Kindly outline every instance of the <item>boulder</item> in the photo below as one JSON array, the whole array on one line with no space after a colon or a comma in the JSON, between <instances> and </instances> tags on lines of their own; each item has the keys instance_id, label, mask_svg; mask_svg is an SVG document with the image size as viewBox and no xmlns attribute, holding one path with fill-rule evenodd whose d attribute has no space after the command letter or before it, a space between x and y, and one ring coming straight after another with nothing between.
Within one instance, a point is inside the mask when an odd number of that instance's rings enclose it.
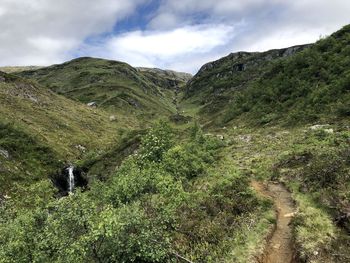
<instances>
[{"instance_id":1,"label":"boulder","mask_svg":"<svg viewBox=\"0 0 350 263\"><path fill-rule=\"evenodd\" d=\"M2 156L6 159L9 159L10 157L9 152L6 150L0 148L0 156Z\"/></svg>"},{"instance_id":2,"label":"boulder","mask_svg":"<svg viewBox=\"0 0 350 263\"><path fill-rule=\"evenodd\" d=\"M79 150L81 152L85 153L86 151L86 147L85 147L81 145L76 145L75 148Z\"/></svg>"},{"instance_id":3,"label":"boulder","mask_svg":"<svg viewBox=\"0 0 350 263\"><path fill-rule=\"evenodd\" d=\"M91 102L87 103L87 106L96 108L97 107L97 103L93 101L94 102Z\"/></svg>"}]
</instances>

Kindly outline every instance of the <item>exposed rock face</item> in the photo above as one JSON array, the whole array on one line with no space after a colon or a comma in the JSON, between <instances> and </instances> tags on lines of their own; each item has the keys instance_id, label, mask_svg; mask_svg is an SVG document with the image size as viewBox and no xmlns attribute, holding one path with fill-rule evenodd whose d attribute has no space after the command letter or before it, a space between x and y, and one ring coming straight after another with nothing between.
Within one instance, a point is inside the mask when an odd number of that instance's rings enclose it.
<instances>
[{"instance_id":1,"label":"exposed rock face","mask_svg":"<svg viewBox=\"0 0 350 263\"><path fill-rule=\"evenodd\" d=\"M61 196L67 195L69 191L69 169L67 169L71 166L64 166L60 172L52 176L51 177L52 181L54 184L59 190ZM83 188L87 187L88 183L88 181L86 177L85 178L85 173L82 169L78 167L74 167L73 174L74 174L74 178L75 184L74 182L75 187L79 187Z\"/></svg>"},{"instance_id":2,"label":"exposed rock face","mask_svg":"<svg viewBox=\"0 0 350 263\"><path fill-rule=\"evenodd\" d=\"M187 84L185 88L185 94L184 99L190 99L197 104L202 106L199 112L200 117L205 119L209 116L217 116L221 115L225 118L225 114L231 110L229 107L237 97L235 95L252 86L260 79L267 74L272 65L276 62L303 50L311 45L302 45L288 48L272 50L264 52L240 52L232 53L225 57L215 61L205 64L191 80ZM218 119L217 121L222 121Z\"/></svg>"},{"instance_id":3,"label":"exposed rock face","mask_svg":"<svg viewBox=\"0 0 350 263\"><path fill-rule=\"evenodd\" d=\"M8 84L6 88L2 89L0 92L7 94L7 95L22 98L28 100L35 103L39 103L39 98L38 91L37 87L32 84L32 83L17 77L18 76L11 75L1 72L0 73L0 83L4 82Z\"/></svg>"},{"instance_id":4,"label":"exposed rock face","mask_svg":"<svg viewBox=\"0 0 350 263\"><path fill-rule=\"evenodd\" d=\"M9 152L8 151L1 148L0 149L0 156L4 157L5 159L9 159L10 157Z\"/></svg>"}]
</instances>

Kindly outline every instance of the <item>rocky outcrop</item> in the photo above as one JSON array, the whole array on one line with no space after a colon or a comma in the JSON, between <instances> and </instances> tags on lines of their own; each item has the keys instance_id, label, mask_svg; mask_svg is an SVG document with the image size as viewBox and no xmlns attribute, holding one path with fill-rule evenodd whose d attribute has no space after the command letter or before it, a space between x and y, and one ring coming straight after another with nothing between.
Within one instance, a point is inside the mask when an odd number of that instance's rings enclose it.
<instances>
[{"instance_id":1,"label":"rocky outcrop","mask_svg":"<svg viewBox=\"0 0 350 263\"><path fill-rule=\"evenodd\" d=\"M1 156L6 159L9 159L10 157L10 155L8 151L4 149L0 148L0 156Z\"/></svg>"},{"instance_id":2,"label":"rocky outcrop","mask_svg":"<svg viewBox=\"0 0 350 263\"><path fill-rule=\"evenodd\" d=\"M193 95L207 86L207 83L211 83L220 80L233 78L242 72L249 72L244 76L239 76L241 80L239 83L240 84L255 78L264 70L264 65L266 65L270 62L279 58L285 58L303 50L311 45L299 45L293 47L271 50L264 52L238 52L232 53L227 56L215 61L203 65L195 76L187 83L186 90L186 97L189 97ZM239 85L234 83L233 82L233 86ZM233 87L231 86L225 87L228 88Z\"/></svg>"},{"instance_id":3,"label":"rocky outcrop","mask_svg":"<svg viewBox=\"0 0 350 263\"><path fill-rule=\"evenodd\" d=\"M67 195L69 192L69 168L73 166L68 165L63 167L60 171L50 177L53 183L58 189L61 196ZM78 167L74 167L73 171L74 177L74 183L75 187L86 188L88 184L88 181L86 177L86 172L82 169Z\"/></svg>"}]
</instances>

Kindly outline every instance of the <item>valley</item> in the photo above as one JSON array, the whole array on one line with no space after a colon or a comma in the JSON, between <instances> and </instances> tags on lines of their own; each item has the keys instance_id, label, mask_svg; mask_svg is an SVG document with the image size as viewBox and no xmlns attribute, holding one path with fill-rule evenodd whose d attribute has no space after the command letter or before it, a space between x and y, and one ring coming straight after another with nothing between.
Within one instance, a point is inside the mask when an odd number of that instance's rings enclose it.
<instances>
[{"instance_id":1,"label":"valley","mask_svg":"<svg viewBox=\"0 0 350 263\"><path fill-rule=\"evenodd\" d=\"M203 66L196 75L166 70L133 67L123 62L86 57L47 67L0 67L0 262L206 262L269 263L290 262L323 263L350 262L350 47L350 25L312 44L262 52L237 52Z\"/></svg>"}]
</instances>

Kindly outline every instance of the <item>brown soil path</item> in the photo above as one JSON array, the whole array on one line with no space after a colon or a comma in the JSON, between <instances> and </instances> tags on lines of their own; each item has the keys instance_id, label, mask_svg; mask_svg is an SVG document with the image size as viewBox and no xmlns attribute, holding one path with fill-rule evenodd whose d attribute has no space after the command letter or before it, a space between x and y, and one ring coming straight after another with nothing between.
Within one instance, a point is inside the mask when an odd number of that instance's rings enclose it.
<instances>
[{"instance_id":1,"label":"brown soil path","mask_svg":"<svg viewBox=\"0 0 350 263\"><path fill-rule=\"evenodd\" d=\"M261 263L295 263L294 258L294 250L292 233L291 228L289 224L295 212L295 208L290 194L285 187L281 184L270 183L266 188L261 182L253 181L252 185L255 190L262 195L270 197L273 199L276 209L277 214L276 223L276 227L269 241L265 251L263 259Z\"/></svg>"}]
</instances>

